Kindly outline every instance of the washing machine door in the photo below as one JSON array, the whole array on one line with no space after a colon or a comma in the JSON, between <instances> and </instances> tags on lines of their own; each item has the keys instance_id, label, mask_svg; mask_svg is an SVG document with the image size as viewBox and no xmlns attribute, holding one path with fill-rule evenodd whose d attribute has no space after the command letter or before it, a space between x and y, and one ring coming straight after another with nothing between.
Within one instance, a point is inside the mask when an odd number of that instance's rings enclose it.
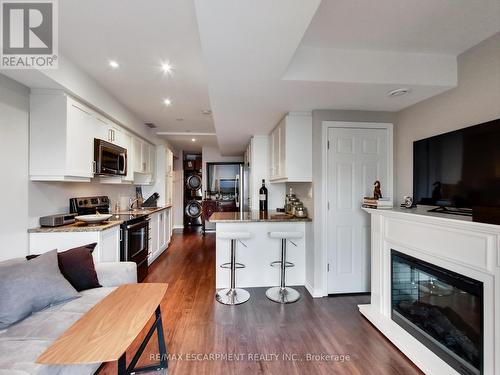
<instances>
[{"instance_id":1,"label":"washing machine door","mask_svg":"<svg viewBox=\"0 0 500 375\"><path fill-rule=\"evenodd\" d=\"M198 174L193 174L186 179L186 188L192 191L197 191L201 189L202 185L202 181L201 176L197 175Z\"/></svg>"},{"instance_id":2,"label":"washing machine door","mask_svg":"<svg viewBox=\"0 0 500 375\"><path fill-rule=\"evenodd\" d=\"M188 202L185 208L185 212L186 216L190 218L195 219L201 216L202 211L202 207L200 203L197 201L192 201Z\"/></svg>"}]
</instances>

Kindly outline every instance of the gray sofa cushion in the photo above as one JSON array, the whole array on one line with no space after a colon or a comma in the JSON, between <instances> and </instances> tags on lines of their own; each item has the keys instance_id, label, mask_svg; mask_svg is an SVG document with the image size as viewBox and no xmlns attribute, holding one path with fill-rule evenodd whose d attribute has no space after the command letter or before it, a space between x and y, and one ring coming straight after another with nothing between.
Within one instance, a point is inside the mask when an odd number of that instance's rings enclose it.
<instances>
[{"instance_id":1,"label":"gray sofa cushion","mask_svg":"<svg viewBox=\"0 0 500 375\"><path fill-rule=\"evenodd\" d=\"M0 329L5 328L14 323L24 318L34 312L39 311L51 305L55 304L78 297L80 295L63 276L59 270L57 256L57 251L53 250L42 255L33 260L16 263L9 262L4 264L0 263Z\"/></svg>"},{"instance_id":2,"label":"gray sofa cushion","mask_svg":"<svg viewBox=\"0 0 500 375\"><path fill-rule=\"evenodd\" d=\"M40 365L35 363L36 359L59 337L86 312L115 289L114 287L105 287L81 292L81 297L63 304L59 304L38 312L0 332L0 375L7 374L29 374L46 375L81 374L89 375L94 373L101 364L57 366Z\"/></svg>"}]
</instances>

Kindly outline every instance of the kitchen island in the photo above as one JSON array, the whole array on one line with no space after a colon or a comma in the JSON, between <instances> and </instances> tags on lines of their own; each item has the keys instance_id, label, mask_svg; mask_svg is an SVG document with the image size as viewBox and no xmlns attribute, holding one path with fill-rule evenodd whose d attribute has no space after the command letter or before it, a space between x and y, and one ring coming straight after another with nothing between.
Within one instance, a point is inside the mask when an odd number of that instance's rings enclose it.
<instances>
[{"instance_id":1,"label":"kitchen island","mask_svg":"<svg viewBox=\"0 0 500 375\"><path fill-rule=\"evenodd\" d=\"M286 232L300 232L304 234L302 238L293 241L297 246L287 241L287 261L294 263L294 267L287 268L286 275L286 282L288 286L301 285L306 285L306 253L313 251L310 244L312 237L312 231L311 218L298 218L278 212L271 212L264 214L257 211L243 212L215 212L208 220L216 224L216 232L250 232L251 238L242 241L247 247L237 242L236 261L245 264L245 268L237 269L236 276L236 287L269 287L279 285L280 277L280 267L270 267L271 262L279 260L281 253L281 241L269 238L269 232L275 231ZM230 284L230 273L228 269L220 268L220 265L230 261L230 240L216 238L216 288L227 288Z\"/></svg>"}]
</instances>

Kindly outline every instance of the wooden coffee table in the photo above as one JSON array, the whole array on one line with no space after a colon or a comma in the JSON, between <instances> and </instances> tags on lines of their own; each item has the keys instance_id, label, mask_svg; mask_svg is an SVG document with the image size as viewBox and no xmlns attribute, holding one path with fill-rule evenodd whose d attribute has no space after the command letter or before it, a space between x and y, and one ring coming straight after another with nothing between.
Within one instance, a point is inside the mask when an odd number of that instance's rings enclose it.
<instances>
[{"instance_id":1,"label":"wooden coffee table","mask_svg":"<svg viewBox=\"0 0 500 375\"><path fill-rule=\"evenodd\" d=\"M164 369L168 368L167 353L163 330L160 304L166 292L168 284L158 283L143 283L141 284L129 284L120 286L86 313L76 322L60 337L37 359L36 363L56 365L86 364L118 361L118 374L125 374ZM134 368L155 330L157 331L160 359L160 363L146 367ZM154 314L155 320L128 367L126 365L126 351L141 332Z\"/></svg>"}]
</instances>

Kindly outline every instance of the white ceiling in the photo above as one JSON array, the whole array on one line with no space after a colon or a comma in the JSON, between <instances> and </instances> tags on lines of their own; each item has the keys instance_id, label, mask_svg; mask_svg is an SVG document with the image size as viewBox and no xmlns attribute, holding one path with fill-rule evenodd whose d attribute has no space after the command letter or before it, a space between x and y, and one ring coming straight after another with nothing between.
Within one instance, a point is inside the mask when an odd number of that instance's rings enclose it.
<instances>
[{"instance_id":1,"label":"white ceiling","mask_svg":"<svg viewBox=\"0 0 500 375\"><path fill-rule=\"evenodd\" d=\"M336 109L397 111L456 86L457 81L456 55L500 30L499 0L376 0L316 0L260 0L236 2L232 0L205 1L195 0L195 4L217 136L223 154L232 154L242 150L251 134L267 134L286 112L320 109ZM411 88L411 93L403 97L389 98L385 95L388 91L400 87Z\"/></svg>"},{"instance_id":2,"label":"white ceiling","mask_svg":"<svg viewBox=\"0 0 500 375\"><path fill-rule=\"evenodd\" d=\"M499 31L500 19L500 0L494 0L343 0L323 0L310 26L304 36L301 45L325 48L394 51L447 54L457 55Z\"/></svg>"},{"instance_id":3,"label":"white ceiling","mask_svg":"<svg viewBox=\"0 0 500 375\"><path fill-rule=\"evenodd\" d=\"M152 122L158 127L157 131L177 131L214 132L212 116L202 115L201 110L210 108L205 70L202 60L198 29L192 1L180 0L152 0L144 1L122 0L65 0L59 2L60 26L60 52L96 80L141 119L145 122ZM165 75L161 70L161 63L169 60L175 67L172 76ZM177 138L171 142L178 150L190 136ZM112 59L120 64L120 69L112 70L107 63ZM164 106L163 99L169 97L173 103L171 107Z\"/></svg>"},{"instance_id":4,"label":"white ceiling","mask_svg":"<svg viewBox=\"0 0 500 375\"><path fill-rule=\"evenodd\" d=\"M146 1L122 0L65 0L60 2L60 52L94 79L144 122L154 122L160 132L216 133L216 136L196 136L197 142L191 142L192 136L164 136L178 149L199 151L203 145L220 147L223 155L237 155L242 153L251 135L268 133L286 112L320 109L382 110L396 111L456 86L456 56L500 30L500 1L496 0L235 0L150 0ZM413 89L409 95L388 99L386 92L399 86ZM167 59L176 67L172 76L164 75L159 67ZM108 64L110 58L119 62L120 68L113 71ZM200 110L212 108L213 116L202 115ZM169 97L173 106L166 107L162 100Z\"/></svg>"}]
</instances>

